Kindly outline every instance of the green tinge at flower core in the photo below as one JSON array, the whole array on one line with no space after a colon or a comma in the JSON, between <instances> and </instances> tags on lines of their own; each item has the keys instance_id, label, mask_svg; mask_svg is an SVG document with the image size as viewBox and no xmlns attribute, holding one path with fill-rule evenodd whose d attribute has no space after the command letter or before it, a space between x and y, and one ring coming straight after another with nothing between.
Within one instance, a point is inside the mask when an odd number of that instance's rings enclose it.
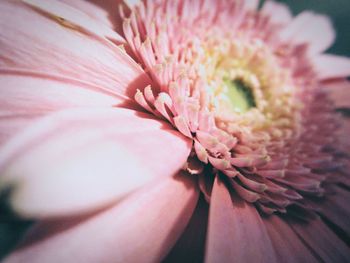
<instances>
[{"instance_id":1,"label":"green tinge at flower core","mask_svg":"<svg viewBox=\"0 0 350 263\"><path fill-rule=\"evenodd\" d=\"M243 113L256 106L253 93L251 89L242 81L238 79L236 80L224 79L224 83L228 88L226 92L226 94L232 104L233 107L236 112Z\"/></svg>"}]
</instances>

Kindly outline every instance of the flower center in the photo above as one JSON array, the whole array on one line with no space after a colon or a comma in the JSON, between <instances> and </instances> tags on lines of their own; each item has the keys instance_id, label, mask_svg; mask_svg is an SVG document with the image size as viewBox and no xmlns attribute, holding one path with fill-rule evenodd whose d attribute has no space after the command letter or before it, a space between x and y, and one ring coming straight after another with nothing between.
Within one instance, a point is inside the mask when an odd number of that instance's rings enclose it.
<instances>
[{"instance_id":1,"label":"flower center","mask_svg":"<svg viewBox=\"0 0 350 263\"><path fill-rule=\"evenodd\" d=\"M231 80L229 79L224 79L224 86L227 86L224 90L225 94L229 100L234 111L241 113L247 112L250 108L256 107L256 104L253 93L250 87L240 79Z\"/></svg>"}]
</instances>

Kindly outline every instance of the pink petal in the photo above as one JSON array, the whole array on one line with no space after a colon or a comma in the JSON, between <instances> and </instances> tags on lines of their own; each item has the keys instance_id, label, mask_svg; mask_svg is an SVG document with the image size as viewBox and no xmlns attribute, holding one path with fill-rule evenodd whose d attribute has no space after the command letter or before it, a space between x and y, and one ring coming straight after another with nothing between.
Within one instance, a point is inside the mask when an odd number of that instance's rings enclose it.
<instances>
[{"instance_id":1,"label":"pink petal","mask_svg":"<svg viewBox=\"0 0 350 263\"><path fill-rule=\"evenodd\" d=\"M313 63L316 71L319 75L320 79L324 80L326 79L343 78L349 76L350 76L350 59L346 57L336 56L337 55L321 54L323 55L318 55L313 57Z\"/></svg>"},{"instance_id":2,"label":"pink petal","mask_svg":"<svg viewBox=\"0 0 350 263\"><path fill-rule=\"evenodd\" d=\"M261 1L257 0L246 0L244 1L245 7L246 8L249 10L254 10L254 11L258 9L259 3Z\"/></svg>"},{"instance_id":3,"label":"pink petal","mask_svg":"<svg viewBox=\"0 0 350 263\"><path fill-rule=\"evenodd\" d=\"M275 23L281 24L285 24L289 23L292 19L293 18L288 6L285 4L273 1L266 1L263 6L261 12L265 14Z\"/></svg>"},{"instance_id":4,"label":"pink petal","mask_svg":"<svg viewBox=\"0 0 350 263\"><path fill-rule=\"evenodd\" d=\"M154 120L152 116L125 109L74 109L54 113L42 119L8 142L0 151L0 168L1 172L0 183L2 189L11 188L10 203L16 212L23 216L30 217L41 217L56 216L87 211L106 205L123 196L127 193L157 177L171 176L183 167L191 148L191 141L186 139L171 127L160 121Z\"/></svg>"},{"instance_id":5,"label":"pink petal","mask_svg":"<svg viewBox=\"0 0 350 263\"><path fill-rule=\"evenodd\" d=\"M313 256L311 252L304 244L287 224L279 217L274 215L267 217L264 221L266 226L270 237L274 245L277 256L279 262L288 263L293 263L306 262L310 263L319 261Z\"/></svg>"},{"instance_id":6,"label":"pink petal","mask_svg":"<svg viewBox=\"0 0 350 263\"><path fill-rule=\"evenodd\" d=\"M138 64L131 59L123 50L105 39L85 33L75 26L66 21L53 16L46 15L18 1L0 1L0 25L1 29L0 34L0 66L4 68L18 68L45 74L62 76L73 79L77 79L95 86L100 87L100 90L107 91L122 96L126 99L134 97L137 88L148 86L150 80Z\"/></svg>"},{"instance_id":7,"label":"pink petal","mask_svg":"<svg viewBox=\"0 0 350 263\"><path fill-rule=\"evenodd\" d=\"M84 220L71 220L52 222L44 222L36 226L29 235L23 245L10 255L5 262L48 262L52 263L59 262L84 262L88 263L103 262L160 262L172 247L185 228L195 208L199 193L196 187L196 181L189 175L180 175L175 177L160 180L151 187L147 187L124 200L120 203L103 212Z\"/></svg>"},{"instance_id":8,"label":"pink petal","mask_svg":"<svg viewBox=\"0 0 350 263\"><path fill-rule=\"evenodd\" d=\"M28 74L18 71L0 71L0 140L0 145L7 141L19 131L23 130L26 125L30 124L33 120L38 118L49 112L70 107L104 106L108 107L122 102L122 98L98 92L99 88L87 84L83 82L43 75Z\"/></svg>"},{"instance_id":9,"label":"pink petal","mask_svg":"<svg viewBox=\"0 0 350 263\"><path fill-rule=\"evenodd\" d=\"M337 237L333 231L328 228L328 226L323 223L321 219L317 218L318 219L314 219L307 223L303 223L298 221L289 220L290 225L299 237L309 248L313 253L321 258L325 262L347 262L349 258L350 254L350 249Z\"/></svg>"},{"instance_id":10,"label":"pink petal","mask_svg":"<svg viewBox=\"0 0 350 263\"><path fill-rule=\"evenodd\" d=\"M51 16L58 17L64 19L88 32L96 35L102 37L112 40L116 43L121 44L125 44L125 39L117 33L110 27L103 23L95 19L83 12L78 9L74 8L73 6L60 1L55 1L47 2L49 1L31 0L21 0L34 8L35 8Z\"/></svg>"},{"instance_id":11,"label":"pink petal","mask_svg":"<svg viewBox=\"0 0 350 263\"><path fill-rule=\"evenodd\" d=\"M70 5L78 6L77 7L87 13L97 17L101 21L107 25L112 28L118 33L123 36L123 31L122 27L123 21L120 15L119 10L119 6L123 6L125 10L125 5L123 0L90 0L84 1L80 0L76 1L66 0L62 0Z\"/></svg>"},{"instance_id":12,"label":"pink petal","mask_svg":"<svg viewBox=\"0 0 350 263\"><path fill-rule=\"evenodd\" d=\"M350 108L350 83L349 81L345 79L340 79L342 80L333 81L328 83L325 83L322 85L326 88L329 93L331 98L335 104L336 107L341 108Z\"/></svg>"},{"instance_id":13,"label":"pink petal","mask_svg":"<svg viewBox=\"0 0 350 263\"><path fill-rule=\"evenodd\" d=\"M181 237L179 239L174 247L163 262L163 263L178 262L203 262L204 258L206 232L208 219L208 213L209 209L208 204L204 199L205 198L200 198L197 204L196 210L194 212L190 221Z\"/></svg>"},{"instance_id":14,"label":"pink petal","mask_svg":"<svg viewBox=\"0 0 350 263\"><path fill-rule=\"evenodd\" d=\"M216 176L212 192L209 214L209 222L206 248L206 262L256 262L257 258L261 262L277 262L275 256L275 252L263 222L255 207L250 204L243 201L237 197L232 198L224 183Z\"/></svg>"},{"instance_id":15,"label":"pink petal","mask_svg":"<svg viewBox=\"0 0 350 263\"><path fill-rule=\"evenodd\" d=\"M350 237L350 223L349 225L350 211L349 203L350 197L350 193L344 188L335 186L331 189L335 192L333 193L329 193L325 199L320 206L320 213L326 218L345 232Z\"/></svg>"},{"instance_id":16,"label":"pink petal","mask_svg":"<svg viewBox=\"0 0 350 263\"><path fill-rule=\"evenodd\" d=\"M309 44L309 50L313 53L318 53L322 52L332 45L335 39L335 32L333 28L332 24L329 18L323 15L320 15L309 12L303 12L294 18L294 19L281 33L281 37L284 41L291 42L295 44L301 44L305 43Z\"/></svg>"},{"instance_id":17,"label":"pink petal","mask_svg":"<svg viewBox=\"0 0 350 263\"><path fill-rule=\"evenodd\" d=\"M114 29L114 25L113 25L112 21L114 18L113 16L109 15L108 11L112 11L117 13L118 5L123 1L121 0L115 0L111 1L111 0L100 1L94 4L94 1L86 0L60 0L60 2L62 2L73 7L78 10L85 13L85 14L94 19L106 25L112 29ZM109 9L105 9L98 5L98 4L102 5L107 3L109 2L113 5L113 9L107 10Z\"/></svg>"}]
</instances>

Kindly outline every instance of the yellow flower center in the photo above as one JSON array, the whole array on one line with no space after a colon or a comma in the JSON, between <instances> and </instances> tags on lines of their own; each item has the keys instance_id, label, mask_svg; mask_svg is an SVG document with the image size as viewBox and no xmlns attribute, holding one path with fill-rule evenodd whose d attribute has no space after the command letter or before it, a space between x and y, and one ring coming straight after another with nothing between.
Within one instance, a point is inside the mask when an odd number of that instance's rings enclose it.
<instances>
[{"instance_id":1,"label":"yellow flower center","mask_svg":"<svg viewBox=\"0 0 350 263\"><path fill-rule=\"evenodd\" d=\"M227 97L229 100L234 111L238 113L243 113L254 107L256 107L256 103L254 97L253 92L249 86L241 80L239 79L232 80L228 79L224 79L223 85L224 83L225 88L224 92Z\"/></svg>"}]
</instances>

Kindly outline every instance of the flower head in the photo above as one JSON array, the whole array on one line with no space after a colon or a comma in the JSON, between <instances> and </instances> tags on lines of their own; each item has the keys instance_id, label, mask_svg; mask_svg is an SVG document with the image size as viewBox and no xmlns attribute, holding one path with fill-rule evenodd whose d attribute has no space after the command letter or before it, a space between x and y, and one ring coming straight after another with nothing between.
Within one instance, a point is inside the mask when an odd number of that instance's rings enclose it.
<instances>
[{"instance_id":1,"label":"flower head","mask_svg":"<svg viewBox=\"0 0 350 263\"><path fill-rule=\"evenodd\" d=\"M284 4L268 1L259 6L259 1L245 1L209 0L195 1L146 0L131 4L106 1L107 9L100 8L101 2L24 0L0 2L1 26L0 80L5 98L2 108L4 132L0 133L0 190L8 193L9 204L18 215L39 220L18 248L7 259L9 263L25 259L38 262L70 262L77 259L85 262L187 260L203 260L204 254L206 262L251 262L259 258L262 262L301 261L345 261L350 253L342 239L350 235L347 220L349 214L343 201L349 199L348 156L345 119L334 111L338 107L350 107L337 95L350 85L346 79L350 72L349 59L322 53L334 42L335 35L328 17L304 11L294 19ZM182 253L190 245L190 253Z\"/></svg>"}]
</instances>

